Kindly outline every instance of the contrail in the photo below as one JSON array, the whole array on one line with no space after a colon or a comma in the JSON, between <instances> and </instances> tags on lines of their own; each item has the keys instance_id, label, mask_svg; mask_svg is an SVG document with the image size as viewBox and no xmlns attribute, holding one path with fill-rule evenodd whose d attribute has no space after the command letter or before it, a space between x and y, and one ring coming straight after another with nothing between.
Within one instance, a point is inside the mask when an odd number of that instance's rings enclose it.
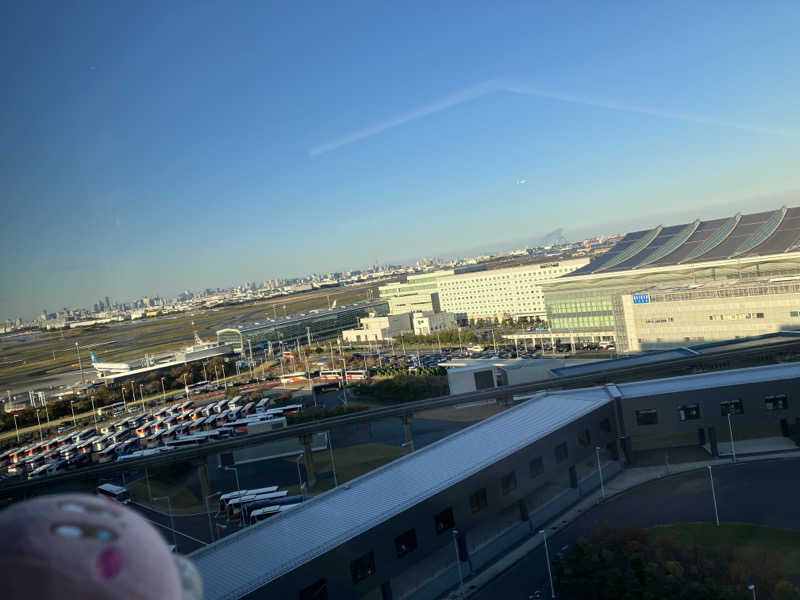
<instances>
[{"instance_id":1,"label":"contrail","mask_svg":"<svg viewBox=\"0 0 800 600\"><path fill-rule=\"evenodd\" d=\"M676 112L607 100L591 98L520 84L502 82L498 80L489 80L456 92L430 104L392 118L378 124L358 130L332 141L314 147L309 150L309 155L313 157L321 155L418 119L493 93L501 92L518 94L533 97L636 114L640 114L658 118L733 129L758 134L786 137L796 137L795 133L782 130L718 119L696 114Z\"/></svg>"},{"instance_id":2,"label":"contrail","mask_svg":"<svg viewBox=\"0 0 800 600\"><path fill-rule=\"evenodd\" d=\"M651 116L663 119L674 120L734 129L755 133L786 137L795 137L795 134L783 130L775 129L740 123L687 113L673 112L630 104L589 98L521 85L508 85L500 88L502 91L540 98L549 99L570 103L601 108L618 111Z\"/></svg>"},{"instance_id":3,"label":"contrail","mask_svg":"<svg viewBox=\"0 0 800 600\"><path fill-rule=\"evenodd\" d=\"M490 80L454 93L428 105L400 115L375 125L353 132L333 141L309 149L310 156L317 156L329 152L358 141L374 136L387 130L464 103L493 92L497 91L496 83Z\"/></svg>"}]
</instances>

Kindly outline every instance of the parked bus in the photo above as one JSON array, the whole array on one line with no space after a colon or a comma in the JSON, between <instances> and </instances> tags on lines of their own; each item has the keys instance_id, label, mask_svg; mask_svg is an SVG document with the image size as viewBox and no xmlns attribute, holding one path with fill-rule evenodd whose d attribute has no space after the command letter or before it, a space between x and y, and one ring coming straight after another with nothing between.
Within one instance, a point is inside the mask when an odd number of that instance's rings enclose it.
<instances>
[{"instance_id":1,"label":"parked bus","mask_svg":"<svg viewBox=\"0 0 800 600\"><path fill-rule=\"evenodd\" d=\"M346 379L348 382L353 381L364 380L368 378L368 373L364 370L346 370Z\"/></svg>"},{"instance_id":2,"label":"parked bus","mask_svg":"<svg viewBox=\"0 0 800 600\"><path fill-rule=\"evenodd\" d=\"M258 522L266 519L277 514L298 506L301 503L293 503L281 505L272 505L257 509L250 512L250 524L253 525Z\"/></svg>"},{"instance_id":3,"label":"parked bus","mask_svg":"<svg viewBox=\"0 0 800 600\"><path fill-rule=\"evenodd\" d=\"M108 483L100 484L96 489L96 493L99 495L111 498L123 504L128 504L132 501L130 494L126 488Z\"/></svg>"},{"instance_id":4,"label":"parked bus","mask_svg":"<svg viewBox=\"0 0 800 600\"><path fill-rule=\"evenodd\" d=\"M125 408L125 402L119 402L113 404L97 408L97 416L100 417L106 416L109 414L120 413L124 412Z\"/></svg>"},{"instance_id":5,"label":"parked bus","mask_svg":"<svg viewBox=\"0 0 800 600\"><path fill-rule=\"evenodd\" d=\"M308 382L308 374L305 372L299 371L279 376L279 382L284 384L288 383L303 382Z\"/></svg>"},{"instance_id":6,"label":"parked bus","mask_svg":"<svg viewBox=\"0 0 800 600\"><path fill-rule=\"evenodd\" d=\"M188 385L188 389L190 393L198 394L207 389L210 389L210 383L206 380L204 380L199 382Z\"/></svg>"},{"instance_id":7,"label":"parked bus","mask_svg":"<svg viewBox=\"0 0 800 600\"><path fill-rule=\"evenodd\" d=\"M95 454L95 462L101 464L113 461L116 457L116 450L119 445L115 443L107 446Z\"/></svg>"},{"instance_id":8,"label":"parked bus","mask_svg":"<svg viewBox=\"0 0 800 600\"><path fill-rule=\"evenodd\" d=\"M279 497L277 492L273 494L268 494L253 500L243 502L240 509L245 522L249 523L252 512L259 509L269 506L277 506L291 504L296 504L303 501L303 496L288 496L288 492L284 491Z\"/></svg>"},{"instance_id":9,"label":"parked bus","mask_svg":"<svg viewBox=\"0 0 800 600\"><path fill-rule=\"evenodd\" d=\"M231 499L227 504L227 515L230 520L240 518L242 507L252 502L259 500L276 500L287 496L289 491L283 490L281 491L277 491L258 494L250 494Z\"/></svg>"},{"instance_id":10,"label":"parked bus","mask_svg":"<svg viewBox=\"0 0 800 600\"><path fill-rule=\"evenodd\" d=\"M323 380L330 381L340 381L344 378L342 376L342 372L340 369L328 370L322 369L319 373L319 378Z\"/></svg>"},{"instance_id":11,"label":"parked bus","mask_svg":"<svg viewBox=\"0 0 800 600\"><path fill-rule=\"evenodd\" d=\"M220 496L219 499L219 509L218 511L219 515L227 514L227 504L232 500L244 496L261 494L274 492L278 490L278 486L269 486L250 490L240 490L229 492Z\"/></svg>"}]
</instances>

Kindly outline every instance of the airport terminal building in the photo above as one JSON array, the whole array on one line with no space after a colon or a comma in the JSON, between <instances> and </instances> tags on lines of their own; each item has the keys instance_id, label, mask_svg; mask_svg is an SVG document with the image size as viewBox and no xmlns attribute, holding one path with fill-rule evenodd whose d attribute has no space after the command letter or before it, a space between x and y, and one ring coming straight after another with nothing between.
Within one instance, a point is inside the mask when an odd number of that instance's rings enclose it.
<instances>
[{"instance_id":1,"label":"airport terminal building","mask_svg":"<svg viewBox=\"0 0 800 600\"><path fill-rule=\"evenodd\" d=\"M605 254L581 268L543 284L545 302L550 334L563 340L596 340L614 338L619 351L630 352L767 333L800 327L800 207L784 208L778 210L691 223L629 233Z\"/></svg>"},{"instance_id":2,"label":"airport terminal building","mask_svg":"<svg viewBox=\"0 0 800 600\"><path fill-rule=\"evenodd\" d=\"M311 343L316 340L338 337L342 330L357 327L360 318L367 317L371 314L379 316L388 314L388 304L386 300L370 300L335 308L315 310L282 318L272 319L268 318L263 322L232 328L221 329L216 332L218 343L231 345L236 353L249 352L249 346L264 348L277 344Z\"/></svg>"}]
</instances>

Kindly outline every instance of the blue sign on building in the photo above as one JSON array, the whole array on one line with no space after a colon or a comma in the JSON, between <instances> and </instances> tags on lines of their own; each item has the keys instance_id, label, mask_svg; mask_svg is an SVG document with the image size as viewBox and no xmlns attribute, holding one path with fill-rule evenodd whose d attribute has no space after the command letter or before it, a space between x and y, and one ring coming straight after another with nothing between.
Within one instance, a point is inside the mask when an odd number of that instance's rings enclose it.
<instances>
[{"instance_id":1,"label":"blue sign on building","mask_svg":"<svg viewBox=\"0 0 800 600\"><path fill-rule=\"evenodd\" d=\"M632 296L633 302L634 304L643 303L649 303L650 299L649 298L649 294L645 293L640 293L638 294L633 294Z\"/></svg>"}]
</instances>

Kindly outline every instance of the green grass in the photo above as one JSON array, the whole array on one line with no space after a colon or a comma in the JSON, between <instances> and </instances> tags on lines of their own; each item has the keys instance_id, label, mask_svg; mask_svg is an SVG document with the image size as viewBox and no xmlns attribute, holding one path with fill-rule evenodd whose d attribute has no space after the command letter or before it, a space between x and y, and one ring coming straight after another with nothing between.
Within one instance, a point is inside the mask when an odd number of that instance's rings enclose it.
<instances>
[{"instance_id":1,"label":"green grass","mask_svg":"<svg viewBox=\"0 0 800 600\"><path fill-rule=\"evenodd\" d=\"M341 484L375 469L410 452L410 448L387 444L367 443L340 448L334 448L334 459L338 483ZM314 453L314 467L316 472L331 471L330 455L328 451L319 451ZM310 493L317 494L333 487L333 479L318 480L318 481ZM290 494L299 493L299 488L295 485L288 488ZM285 459L289 462L295 462L295 457L289 457Z\"/></svg>"},{"instance_id":2,"label":"green grass","mask_svg":"<svg viewBox=\"0 0 800 600\"><path fill-rule=\"evenodd\" d=\"M160 497L169 496L173 512L191 513L204 512L205 508L200 500L184 486L172 486L150 478L150 488L153 497ZM153 507L167 513L167 505L166 500L162 500L151 502L146 480L141 479L128 484L127 488L136 502Z\"/></svg>"},{"instance_id":3,"label":"green grass","mask_svg":"<svg viewBox=\"0 0 800 600\"><path fill-rule=\"evenodd\" d=\"M721 523L719 527L709 523L684 523L674 525L653 527L649 530L652 535L673 541L685 548L695 543L715 554L720 554L731 548L736 556L743 564L757 564L764 555L768 553L780 561L780 565L786 575L792 578L800 576L800 531L796 531L767 527L745 523Z\"/></svg>"}]
</instances>

